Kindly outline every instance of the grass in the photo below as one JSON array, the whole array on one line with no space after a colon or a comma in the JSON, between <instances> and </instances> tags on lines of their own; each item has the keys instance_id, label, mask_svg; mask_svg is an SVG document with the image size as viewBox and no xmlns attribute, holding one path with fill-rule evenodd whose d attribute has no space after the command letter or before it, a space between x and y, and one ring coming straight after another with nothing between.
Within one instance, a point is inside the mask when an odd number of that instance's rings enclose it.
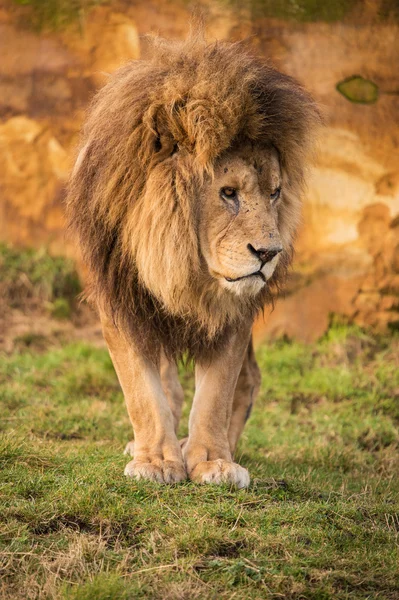
<instances>
[{"instance_id":1,"label":"grass","mask_svg":"<svg viewBox=\"0 0 399 600\"><path fill-rule=\"evenodd\" d=\"M331 1L321 0L247 0L246 7L250 9L252 20L256 20L263 17L280 19L295 23L312 23L323 22L332 24L338 22L350 22L359 25L359 20L364 11L364 0L335 0ZM369 22L379 23L388 21L395 22L399 19L399 5L398 0L380 0L376 9L368 18ZM216 0L223 5L227 2L233 9L241 5L237 0Z\"/></svg>"},{"instance_id":2,"label":"grass","mask_svg":"<svg viewBox=\"0 0 399 600\"><path fill-rule=\"evenodd\" d=\"M316 22L320 21L329 22L334 22L344 19L348 12L357 4L358 0L335 0L328 2L321 0L251 0L251 6L254 18L264 16L292 20L299 22Z\"/></svg>"},{"instance_id":3,"label":"grass","mask_svg":"<svg viewBox=\"0 0 399 600\"><path fill-rule=\"evenodd\" d=\"M64 29L74 23L78 23L82 24L91 9L95 6L103 3L105 0L11 0L17 6L27 7L28 11L24 16L23 23L28 25L37 31L60 30Z\"/></svg>"},{"instance_id":4,"label":"grass","mask_svg":"<svg viewBox=\"0 0 399 600\"><path fill-rule=\"evenodd\" d=\"M222 487L200 487L188 482L171 487L126 480L122 474L126 460L121 451L132 433L108 352L82 344L3 356L0 365L1 404L0 597L7 599L53 598L83 600L139 599L248 599L279 598L320 600L335 599L399 599L399 433L399 337L375 339L356 329L337 325L314 347L285 342L260 347L257 354L264 378L261 393L243 436L238 453L240 462L250 470L253 485L245 492ZM192 396L192 374L181 374L188 399ZM187 406L180 434L187 433Z\"/></svg>"},{"instance_id":5,"label":"grass","mask_svg":"<svg viewBox=\"0 0 399 600\"><path fill-rule=\"evenodd\" d=\"M251 9L252 18L267 17L277 18L301 23L312 22L323 22L332 23L347 19L353 9L362 5L358 0L335 0L328 2L324 0L252 0L246 5ZM112 5L109 0L11 0L16 5L23 8L20 18L21 22L39 32L44 31L60 31L77 24L82 28L89 15L92 8L100 4ZM381 0L376 17L377 21L392 20L397 20L399 16L398 0ZM223 5L227 2L235 8L240 4L235 0L216 0Z\"/></svg>"},{"instance_id":6,"label":"grass","mask_svg":"<svg viewBox=\"0 0 399 600\"><path fill-rule=\"evenodd\" d=\"M16 249L11 246L0 243L0 298L8 307L25 309L46 305L55 316L61 318L66 318L70 316L72 308L75 304L77 295L81 289L78 275L73 261L62 257L52 257L43 249L38 250L30 249Z\"/></svg>"}]
</instances>

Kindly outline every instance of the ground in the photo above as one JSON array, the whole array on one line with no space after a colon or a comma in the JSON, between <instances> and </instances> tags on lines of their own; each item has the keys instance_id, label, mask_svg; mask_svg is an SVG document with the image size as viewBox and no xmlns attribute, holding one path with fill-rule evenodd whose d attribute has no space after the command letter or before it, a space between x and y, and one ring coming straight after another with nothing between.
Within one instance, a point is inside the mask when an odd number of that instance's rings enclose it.
<instances>
[{"instance_id":1,"label":"ground","mask_svg":"<svg viewBox=\"0 0 399 600\"><path fill-rule=\"evenodd\" d=\"M399 337L377 338L353 328L335 325L317 345L309 346L286 342L262 345L257 352L263 375L261 392L240 444L237 460L251 471L252 486L244 491L185 483L170 487L124 479L123 469L127 459L121 452L132 434L118 383L106 350L75 341L68 345L30 341L24 349L22 340L13 353L3 353L0 365L1 413L0 596L5 599L61 598L68 599L243 599L272 598L305 599L399 599L399 454ZM192 396L192 373L181 370L188 402ZM187 433L187 406L180 433Z\"/></svg>"}]
</instances>

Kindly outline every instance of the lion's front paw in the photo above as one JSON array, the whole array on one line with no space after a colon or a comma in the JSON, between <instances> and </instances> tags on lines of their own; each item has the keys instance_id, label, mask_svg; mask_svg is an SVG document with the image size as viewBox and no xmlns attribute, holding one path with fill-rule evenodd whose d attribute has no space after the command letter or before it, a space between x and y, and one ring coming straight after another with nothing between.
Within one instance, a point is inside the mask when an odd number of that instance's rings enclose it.
<instances>
[{"instance_id":1,"label":"lion's front paw","mask_svg":"<svg viewBox=\"0 0 399 600\"><path fill-rule=\"evenodd\" d=\"M197 483L204 483L219 484L226 483L231 484L238 488L244 488L249 486L250 478L248 471L236 463L220 459L215 460L199 462L190 473L189 476L191 480Z\"/></svg>"},{"instance_id":2,"label":"lion's front paw","mask_svg":"<svg viewBox=\"0 0 399 600\"><path fill-rule=\"evenodd\" d=\"M143 479L162 483L173 484L184 480L188 477L184 466L182 462L169 460L154 459L154 461L148 462L137 460L133 460L128 463L125 468L124 473L127 477L131 477L137 479Z\"/></svg>"}]
</instances>

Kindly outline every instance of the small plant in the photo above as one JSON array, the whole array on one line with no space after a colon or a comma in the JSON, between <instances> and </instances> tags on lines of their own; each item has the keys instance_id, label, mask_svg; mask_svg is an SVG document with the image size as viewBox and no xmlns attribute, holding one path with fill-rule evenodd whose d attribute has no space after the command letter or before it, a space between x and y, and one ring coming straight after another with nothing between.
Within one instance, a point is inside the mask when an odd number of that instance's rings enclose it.
<instances>
[{"instance_id":1,"label":"small plant","mask_svg":"<svg viewBox=\"0 0 399 600\"><path fill-rule=\"evenodd\" d=\"M14 4L22 6L30 7L29 17L26 19L34 29L41 30L59 30L77 21L82 21L89 10L95 6L101 4L104 0L13 0Z\"/></svg>"},{"instance_id":2,"label":"small plant","mask_svg":"<svg viewBox=\"0 0 399 600\"><path fill-rule=\"evenodd\" d=\"M336 90L352 103L363 104L374 104L382 94L395 95L399 95L399 90L381 90L376 83L368 79L363 78L361 75L352 75L337 83L336 86Z\"/></svg>"},{"instance_id":3,"label":"small plant","mask_svg":"<svg viewBox=\"0 0 399 600\"><path fill-rule=\"evenodd\" d=\"M344 18L347 14L356 4L356 0L335 0L332 2L326 2L318 0L252 0L251 5L254 17L262 16L293 20L300 22L315 22L319 21L330 22L338 21Z\"/></svg>"},{"instance_id":4,"label":"small plant","mask_svg":"<svg viewBox=\"0 0 399 600\"><path fill-rule=\"evenodd\" d=\"M69 319L71 316L71 303L65 298L57 298L52 304L51 313L54 318L61 319Z\"/></svg>"},{"instance_id":5,"label":"small plant","mask_svg":"<svg viewBox=\"0 0 399 600\"><path fill-rule=\"evenodd\" d=\"M19 250L4 244L0 244L0 299L10 306L16 308L23 308L28 305L35 306L46 303L53 303L53 310L57 313L61 313L65 316L67 304L69 308L74 304L77 295L81 290L79 278L72 260L61 257L52 257L44 250L23 249Z\"/></svg>"},{"instance_id":6,"label":"small plant","mask_svg":"<svg viewBox=\"0 0 399 600\"><path fill-rule=\"evenodd\" d=\"M379 89L377 85L370 80L366 79L359 75L353 75L336 84L336 88L345 98L354 103L369 104L375 103L378 99L379 93Z\"/></svg>"}]
</instances>

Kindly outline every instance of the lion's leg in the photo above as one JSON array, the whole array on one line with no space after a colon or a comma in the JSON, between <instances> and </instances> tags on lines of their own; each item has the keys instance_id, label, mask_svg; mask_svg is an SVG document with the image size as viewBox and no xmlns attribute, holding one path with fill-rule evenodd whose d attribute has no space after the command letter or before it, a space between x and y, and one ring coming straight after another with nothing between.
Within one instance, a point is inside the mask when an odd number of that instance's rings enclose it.
<instances>
[{"instance_id":1,"label":"lion's leg","mask_svg":"<svg viewBox=\"0 0 399 600\"><path fill-rule=\"evenodd\" d=\"M159 369L154 363L143 356L134 346L125 339L107 319L102 316L103 333L124 394L128 412L133 427L135 439L134 446L134 459L128 463L125 469L125 475L139 479L147 479L163 483L173 483L187 478L179 443L174 430L174 419L162 387Z\"/></svg>"},{"instance_id":2,"label":"lion's leg","mask_svg":"<svg viewBox=\"0 0 399 600\"><path fill-rule=\"evenodd\" d=\"M179 424L181 416L183 402L184 400L184 392L179 380L177 366L175 362L168 360L163 352L161 354L160 371L162 387L173 415L175 432L177 434ZM134 440L130 440L127 444L124 451L124 454L134 457ZM180 444L184 443L185 440L180 440Z\"/></svg>"},{"instance_id":3,"label":"lion's leg","mask_svg":"<svg viewBox=\"0 0 399 600\"><path fill-rule=\"evenodd\" d=\"M181 416L182 408L184 397L184 392L179 380L176 362L168 360L162 351L161 357L160 372L163 390L166 396L173 415L175 432L177 433L178 428Z\"/></svg>"},{"instance_id":4,"label":"lion's leg","mask_svg":"<svg viewBox=\"0 0 399 600\"><path fill-rule=\"evenodd\" d=\"M249 324L246 330L234 335L223 351L216 354L209 360L196 365L196 390L189 422L189 438L183 449L184 456L189 477L194 481L202 483L230 483L239 487L247 487L249 483L249 475L246 469L233 462L229 441L229 429L233 403L234 391L249 341L250 329Z\"/></svg>"},{"instance_id":5,"label":"lion's leg","mask_svg":"<svg viewBox=\"0 0 399 600\"><path fill-rule=\"evenodd\" d=\"M231 452L234 455L239 438L250 415L254 402L259 391L261 380L261 374L256 359L253 347L252 337L251 337L239 376L234 395L232 413L229 430L229 441Z\"/></svg>"}]
</instances>

